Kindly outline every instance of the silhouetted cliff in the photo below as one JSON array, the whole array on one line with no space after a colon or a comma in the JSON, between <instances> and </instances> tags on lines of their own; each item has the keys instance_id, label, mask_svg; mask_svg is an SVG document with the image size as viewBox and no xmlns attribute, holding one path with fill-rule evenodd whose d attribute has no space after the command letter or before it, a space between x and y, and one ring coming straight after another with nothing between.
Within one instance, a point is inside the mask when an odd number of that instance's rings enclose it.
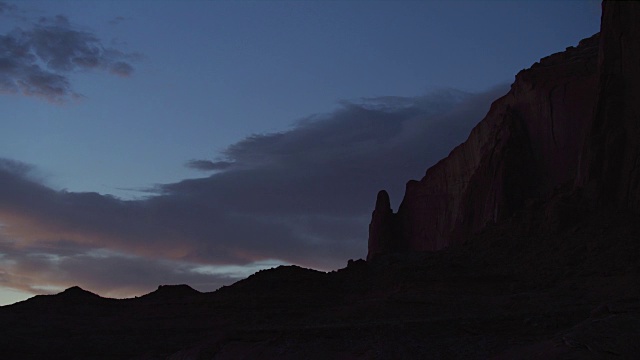
<instances>
[{"instance_id":1,"label":"silhouetted cliff","mask_svg":"<svg viewBox=\"0 0 640 360\"><path fill-rule=\"evenodd\" d=\"M585 142L580 172L575 184L586 189L590 198L595 200L595 206L608 206L628 208L636 212L640 211L640 27L640 3L635 1L623 2L610 1L603 4L601 39L599 44L597 96L593 116L589 125L587 138Z\"/></svg>"},{"instance_id":2,"label":"silhouetted cliff","mask_svg":"<svg viewBox=\"0 0 640 360\"><path fill-rule=\"evenodd\" d=\"M449 156L428 169L421 181L408 181L405 195L396 215L390 211L386 217L374 216L370 227L369 256L386 252L436 250L461 242L490 225L503 222L534 203L544 202L560 193L571 194L573 202L561 211L572 212L571 208L591 204L592 208L607 205L640 210L640 106L637 100L640 96L640 45L637 40L640 36L640 4L604 2L601 33L581 41L578 46L542 59L530 68L519 73L507 94L493 103L487 115L472 131L466 141L454 149ZM380 230L388 228L393 223L394 235L380 236ZM381 243L377 239L390 237L394 240Z\"/></svg>"}]
</instances>

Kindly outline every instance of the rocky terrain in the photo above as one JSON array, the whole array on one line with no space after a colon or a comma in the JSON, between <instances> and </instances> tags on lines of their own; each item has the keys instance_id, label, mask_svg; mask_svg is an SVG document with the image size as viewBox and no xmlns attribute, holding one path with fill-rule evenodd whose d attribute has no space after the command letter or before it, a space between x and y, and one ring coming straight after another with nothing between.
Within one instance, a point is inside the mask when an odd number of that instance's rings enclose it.
<instances>
[{"instance_id":1,"label":"rocky terrain","mask_svg":"<svg viewBox=\"0 0 640 360\"><path fill-rule=\"evenodd\" d=\"M371 223L367 260L349 261L346 268L327 273L291 266L262 271L213 293L201 293L186 285L164 286L145 296L123 300L107 299L75 287L56 295L37 296L16 304L0 307L0 353L3 359L391 359L633 359L640 353L640 116L640 2L604 2L601 32L558 54L550 55L517 75L509 93L495 101L486 117L473 129L468 139L417 181L410 181L399 211L394 214L386 191L379 192Z\"/></svg>"}]
</instances>

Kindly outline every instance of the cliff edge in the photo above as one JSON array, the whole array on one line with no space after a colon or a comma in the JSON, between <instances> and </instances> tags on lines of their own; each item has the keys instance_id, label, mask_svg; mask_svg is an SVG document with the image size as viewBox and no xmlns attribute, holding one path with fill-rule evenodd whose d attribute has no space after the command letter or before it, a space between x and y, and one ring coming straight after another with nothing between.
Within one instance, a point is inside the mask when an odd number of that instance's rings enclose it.
<instances>
[{"instance_id":1,"label":"cliff edge","mask_svg":"<svg viewBox=\"0 0 640 360\"><path fill-rule=\"evenodd\" d=\"M619 208L640 211L640 141L640 53L640 2L604 2L600 33L583 40L576 46L544 58L531 67L518 73L508 93L494 102L485 118L472 130L467 140L456 148L445 158L429 169L421 181L408 181L404 198L396 214L376 208L370 226L368 260L379 254L400 251L434 251L462 242L491 225L503 223L534 203L546 202L560 194L572 198L572 202L563 208L559 216L571 216L572 212L586 209Z\"/></svg>"}]
</instances>

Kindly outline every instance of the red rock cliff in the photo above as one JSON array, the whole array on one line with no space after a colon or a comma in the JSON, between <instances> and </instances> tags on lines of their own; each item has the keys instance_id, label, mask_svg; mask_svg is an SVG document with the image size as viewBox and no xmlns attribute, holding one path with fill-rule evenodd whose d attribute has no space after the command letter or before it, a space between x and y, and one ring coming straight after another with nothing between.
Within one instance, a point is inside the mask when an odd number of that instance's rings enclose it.
<instances>
[{"instance_id":1,"label":"red rock cliff","mask_svg":"<svg viewBox=\"0 0 640 360\"><path fill-rule=\"evenodd\" d=\"M595 200L595 205L601 206L625 207L640 213L640 3L635 1L621 2L606 1L603 5L601 36L598 60L599 78L597 98L593 119L589 125L588 136L585 142L580 174L576 180L576 186L583 186Z\"/></svg>"},{"instance_id":2,"label":"red rock cliff","mask_svg":"<svg viewBox=\"0 0 640 360\"><path fill-rule=\"evenodd\" d=\"M489 225L510 218L530 200L540 199L560 188L587 187L587 193L596 204L608 203L640 209L640 71L640 4L604 2L601 33L581 41L578 46L542 59L530 68L519 73L507 94L493 103L487 115L471 132L467 140L452 151L450 155L429 169L420 181L409 181L404 198L397 214L379 211L370 224L369 255L393 251L437 250L459 242ZM378 233L379 228L388 230L393 223L393 235ZM393 245L377 239L393 237Z\"/></svg>"}]
</instances>

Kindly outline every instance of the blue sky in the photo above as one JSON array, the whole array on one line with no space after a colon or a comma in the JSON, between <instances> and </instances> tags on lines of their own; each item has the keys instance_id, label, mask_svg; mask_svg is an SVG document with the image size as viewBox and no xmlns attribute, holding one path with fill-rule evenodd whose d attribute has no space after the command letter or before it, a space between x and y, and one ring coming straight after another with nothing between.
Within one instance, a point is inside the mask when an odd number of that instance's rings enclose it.
<instances>
[{"instance_id":1,"label":"blue sky","mask_svg":"<svg viewBox=\"0 0 640 360\"><path fill-rule=\"evenodd\" d=\"M560 51L599 30L600 5L593 1L339 1L244 2L218 1L5 1L0 4L0 106L1 110L0 153L3 189L0 193L0 305L33 294L78 285L106 296L132 296L151 290L161 283L186 282L208 292L256 269L282 263L293 263L328 270L366 254L366 228L377 190L387 188L397 209L407 179L420 178L426 169L462 140L487 111L490 102L506 92L516 73L545 56ZM19 84L43 85L43 78L33 78L36 70L63 85L60 93L43 87L36 93ZM77 57L83 46L95 50L90 59ZM19 47L32 57L19 57Z\"/></svg>"}]
</instances>

